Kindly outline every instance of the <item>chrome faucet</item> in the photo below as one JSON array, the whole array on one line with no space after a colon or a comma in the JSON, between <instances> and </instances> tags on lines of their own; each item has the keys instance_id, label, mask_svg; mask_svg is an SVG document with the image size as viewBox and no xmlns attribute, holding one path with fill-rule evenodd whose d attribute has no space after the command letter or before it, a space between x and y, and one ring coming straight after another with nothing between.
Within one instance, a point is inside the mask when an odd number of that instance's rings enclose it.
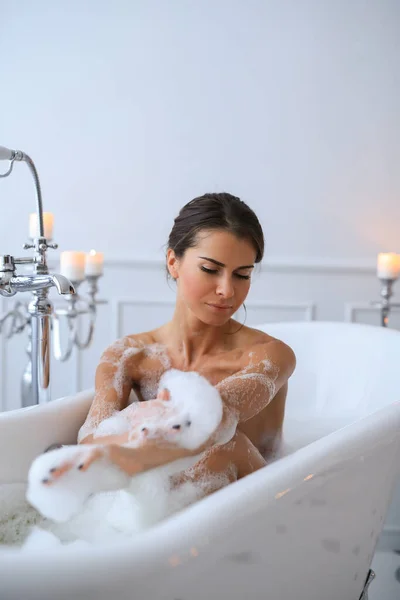
<instances>
[{"instance_id":1,"label":"chrome faucet","mask_svg":"<svg viewBox=\"0 0 400 600\"><path fill-rule=\"evenodd\" d=\"M7 297L13 296L19 292L32 292L33 298L29 304L28 309L31 324L29 349L31 354L32 370L32 394L23 395L23 405L36 404L47 402L51 399L50 394L50 385L51 381L50 370L51 345L50 324L53 306L48 297L50 287L55 287L60 295L75 294L75 289L69 280L60 274L49 274L47 264L46 253L49 248L56 249L58 244L52 244L44 236L42 199L39 178L36 168L31 158L25 153L8 149L0 146L0 160L10 160L9 170L5 174L0 174L0 178L8 176L12 171L15 161L22 161L26 162L31 171L34 178L37 196L37 218L39 234L30 244L24 244L24 249L34 249L34 256L30 258L16 258L10 255L0 255L0 294ZM16 266L26 264L33 265L34 274L24 275L17 275Z\"/></svg>"},{"instance_id":2,"label":"chrome faucet","mask_svg":"<svg viewBox=\"0 0 400 600\"><path fill-rule=\"evenodd\" d=\"M23 292L47 289L54 286L60 295L66 295L75 293L74 289L70 281L62 275L58 274L51 274L15 275L15 265L18 260L9 255L4 255L0 257L0 294L7 296L13 296L19 291Z\"/></svg>"}]
</instances>

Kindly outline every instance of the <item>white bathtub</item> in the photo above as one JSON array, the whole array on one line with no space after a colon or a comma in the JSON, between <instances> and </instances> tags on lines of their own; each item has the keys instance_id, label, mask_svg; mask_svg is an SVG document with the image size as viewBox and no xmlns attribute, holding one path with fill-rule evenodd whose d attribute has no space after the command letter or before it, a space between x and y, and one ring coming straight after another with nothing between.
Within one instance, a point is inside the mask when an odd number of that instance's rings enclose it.
<instances>
[{"instance_id":1,"label":"white bathtub","mask_svg":"<svg viewBox=\"0 0 400 600\"><path fill-rule=\"evenodd\" d=\"M74 552L52 551L33 556L9 549L0 553L0 600L162 600L262 600L359 600L400 468L400 393L399 389L400 333L373 327L335 323L265 324L262 328L290 344L297 354L297 369L290 383L286 421L286 442L294 451L263 469L201 501L117 547L99 547L92 550L78 549ZM73 398L63 398L48 405L0 414L0 483L24 481L31 460L53 442L72 443L89 407L92 395L87 391Z\"/></svg>"}]
</instances>

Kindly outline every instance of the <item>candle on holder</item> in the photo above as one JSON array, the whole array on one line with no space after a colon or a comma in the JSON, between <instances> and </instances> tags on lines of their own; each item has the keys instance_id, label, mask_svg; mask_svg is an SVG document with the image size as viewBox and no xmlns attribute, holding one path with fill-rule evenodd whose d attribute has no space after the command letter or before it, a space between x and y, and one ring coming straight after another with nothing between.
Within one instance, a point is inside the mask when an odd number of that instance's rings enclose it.
<instances>
[{"instance_id":1,"label":"candle on holder","mask_svg":"<svg viewBox=\"0 0 400 600\"><path fill-rule=\"evenodd\" d=\"M52 240L53 234L54 215L48 212L44 212L43 215L44 237L48 240ZM37 213L31 213L29 219L29 238L32 239L39 237L39 230Z\"/></svg>"},{"instance_id":2,"label":"candle on holder","mask_svg":"<svg viewBox=\"0 0 400 600\"><path fill-rule=\"evenodd\" d=\"M103 253L94 251L96 250L92 250L86 255L85 262L85 276L99 276L103 274L103 269L104 257Z\"/></svg>"},{"instance_id":3,"label":"candle on holder","mask_svg":"<svg viewBox=\"0 0 400 600\"><path fill-rule=\"evenodd\" d=\"M377 267L377 272L378 278L383 279L397 279L400 274L400 255L392 252L388 253L382 253L378 254Z\"/></svg>"},{"instance_id":4,"label":"candle on holder","mask_svg":"<svg viewBox=\"0 0 400 600\"><path fill-rule=\"evenodd\" d=\"M85 252L69 251L63 251L60 256L60 273L66 277L71 281L80 281L84 280L85 276Z\"/></svg>"}]
</instances>

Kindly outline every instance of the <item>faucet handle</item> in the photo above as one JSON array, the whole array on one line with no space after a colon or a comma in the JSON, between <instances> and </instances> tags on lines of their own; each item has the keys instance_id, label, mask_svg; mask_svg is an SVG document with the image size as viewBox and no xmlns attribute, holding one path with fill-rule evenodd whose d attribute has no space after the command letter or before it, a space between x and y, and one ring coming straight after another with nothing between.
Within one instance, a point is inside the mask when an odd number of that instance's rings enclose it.
<instances>
[{"instance_id":1,"label":"faucet handle","mask_svg":"<svg viewBox=\"0 0 400 600\"><path fill-rule=\"evenodd\" d=\"M15 268L15 261L13 256L9 255L0 255L0 272L14 272Z\"/></svg>"},{"instance_id":2,"label":"faucet handle","mask_svg":"<svg viewBox=\"0 0 400 600\"><path fill-rule=\"evenodd\" d=\"M55 243L48 243L46 239L41 237L38 244L38 248L37 247L35 243L27 243L23 244L23 249L27 250L28 249L39 249L41 252L45 251L49 248L53 249L57 249L59 244Z\"/></svg>"},{"instance_id":3,"label":"faucet handle","mask_svg":"<svg viewBox=\"0 0 400 600\"><path fill-rule=\"evenodd\" d=\"M10 285L10 281L15 275L15 267L14 260L13 256L9 255L0 255L0 294L4 296L11 296L15 295L15 291L11 290Z\"/></svg>"}]
</instances>

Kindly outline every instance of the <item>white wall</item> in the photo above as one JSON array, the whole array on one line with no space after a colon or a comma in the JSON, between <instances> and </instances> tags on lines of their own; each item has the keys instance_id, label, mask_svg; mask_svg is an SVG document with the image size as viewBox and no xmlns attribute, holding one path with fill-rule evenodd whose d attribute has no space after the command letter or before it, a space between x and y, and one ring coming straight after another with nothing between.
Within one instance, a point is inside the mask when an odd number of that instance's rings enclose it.
<instances>
[{"instance_id":1,"label":"white wall","mask_svg":"<svg viewBox=\"0 0 400 600\"><path fill-rule=\"evenodd\" d=\"M398 158L400 154L400 6L398 0L202 0L50 1L3 3L0 27L2 144L20 148L32 154L40 171L46 209L55 212L57 239L62 247L105 248L109 257L158 256L178 208L187 200L207 190L229 190L247 200L257 211L266 230L268 258L374 262L376 252L386 247L400 250L398 227L400 216ZM0 252L13 250L26 233L26 211L33 206L32 182L22 166L13 178L2 182L1 198L15 202L2 222Z\"/></svg>"},{"instance_id":2,"label":"white wall","mask_svg":"<svg viewBox=\"0 0 400 600\"><path fill-rule=\"evenodd\" d=\"M1 81L0 108L0 144L27 151L37 163L42 184L45 210L55 212L55 237L61 249L104 250L107 263L100 294L110 302L101 308L94 343L88 351L76 353L66 365L54 364L54 396L60 396L92 385L95 366L102 349L120 333L148 328L169 317L173 296L162 273L162 250L177 211L187 200L206 191L229 191L249 202L261 219L267 240L266 268L257 276L249 300L249 324L270 320L309 318L379 323L378 312L367 305L379 292L374 270L376 253L383 250L400 251L400 3L396 0L201 0L173 0L25 2L2 3L0 25ZM18 163L12 176L0 182L0 254L25 255L19 248L26 240L29 212L35 208L33 184L27 167ZM3 410L18 407L25 334L8 342L0 337L1 399ZM400 495L386 526L400 532ZM400 328L400 314L394 314L391 325ZM151 307L148 301L158 299L165 303ZM14 302L1 299L3 310ZM58 253L53 251L54 270Z\"/></svg>"}]
</instances>

